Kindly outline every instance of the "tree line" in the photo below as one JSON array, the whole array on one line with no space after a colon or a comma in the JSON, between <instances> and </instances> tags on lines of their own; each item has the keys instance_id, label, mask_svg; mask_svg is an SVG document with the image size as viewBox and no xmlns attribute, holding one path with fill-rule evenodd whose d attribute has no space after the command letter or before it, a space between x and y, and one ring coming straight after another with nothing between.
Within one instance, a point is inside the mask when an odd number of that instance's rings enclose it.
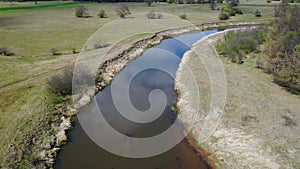
<instances>
[{"instance_id":1,"label":"tree line","mask_svg":"<svg viewBox=\"0 0 300 169\"><path fill-rule=\"evenodd\" d=\"M256 29L252 29L247 31L232 32L227 34L224 41L220 42L217 46L218 52L228 58L233 62L240 64L244 62L246 58L256 56L257 66L258 67L273 75L274 82L285 88L292 93L296 94L300 94L300 5L290 5L287 1L283 1L280 5L276 7L275 17L274 21Z\"/></svg>"}]
</instances>

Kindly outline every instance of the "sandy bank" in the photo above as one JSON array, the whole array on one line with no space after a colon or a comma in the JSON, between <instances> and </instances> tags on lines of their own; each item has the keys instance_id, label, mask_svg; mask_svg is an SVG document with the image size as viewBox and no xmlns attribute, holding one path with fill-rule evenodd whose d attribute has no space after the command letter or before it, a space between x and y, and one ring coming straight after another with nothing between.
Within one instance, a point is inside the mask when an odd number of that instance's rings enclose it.
<instances>
[{"instance_id":1,"label":"sandy bank","mask_svg":"<svg viewBox=\"0 0 300 169\"><path fill-rule=\"evenodd\" d=\"M207 72L207 67L212 66L203 64L203 58L220 58L217 54L213 46L222 38L225 32L224 31L206 37L201 40L189 51L184 56L177 72L175 81L176 89L180 94L178 104L179 110L179 118L186 124L192 123L192 117L200 113L190 133L198 143L201 152L209 163L216 163L223 168L235 169L246 168L267 168L271 169L280 168L299 168L300 145L298 141L300 138L299 116L300 118L300 98L290 94L272 82L271 76L255 68L255 64L250 61L242 65L233 64L226 60L226 58L221 58L222 63L226 80L225 86L226 100L220 121L211 136L208 140L201 140L201 132L206 129L203 125L205 119L208 115L211 99L220 99L216 97L212 98L210 79L214 79ZM293 121L293 126L287 125L286 117ZM194 101L197 97L197 93L199 93L199 102ZM196 89L194 82L196 82Z\"/></svg>"}]
</instances>

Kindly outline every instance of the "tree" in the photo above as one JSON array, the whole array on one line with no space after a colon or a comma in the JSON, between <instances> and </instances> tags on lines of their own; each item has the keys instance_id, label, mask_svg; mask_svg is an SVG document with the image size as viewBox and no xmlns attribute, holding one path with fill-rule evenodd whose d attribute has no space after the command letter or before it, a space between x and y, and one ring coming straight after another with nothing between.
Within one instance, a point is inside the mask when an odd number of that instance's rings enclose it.
<instances>
[{"instance_id":1,"label":"tree","mask_svg":"<svg viewBox=\"0 0 300 169\"><path fill-rule=\"evenodd\" d=\"M153 2L153 0L146 0L147 5L148 7L152 6Z\"/></svg>"},{"instance_id":2,"label":"tree","mask_svg":"<svg viewBox=\"0 0 300 169\"><path fill-rule=\"evenodd\" d=\"M216 6L216 1L215 0L211 0L211 6L210 4L211 10L214 10L218 8L216 8L217 4Z\"/></svg>"},{"instance_id":3,"label":"tree","mask_svg":"<svg viewBox=\"0 0 300 169\"><path fill-rule=\"evenodd\" d=\"M122 18L126 17L127 15L131 15L131 13L127 5L123 4L122 6L116 9L117 14Z\"/></svg>"},{"instance_id":4,"label":"tree","mask_svg":"<svg viewBox=\"0 0 300 169\"><path fill-rule=\"evenodd\" d=\"M79 5L76 7L75 14L77 17L84 17L88 16L88 9L85 7L81 5Z\"/></svg>"},{"instance_id":5,"label":"tree","mask_svg":"<svg viewBox=\"0 0 300 169\"><path fill-rule=\"evenodd\" d=\"M300 38L300 6L295 5L291 6L284 0L276 9L276 15L278 18L274 21L272 29L269 31L268 38L269 40L266 46L266 53L268 57L268 62L270 66L269 71L274 75L274 81L280 85L285 87L293 93L300 93L300 54L299 50Z\"/></svg>"}]
</instances>

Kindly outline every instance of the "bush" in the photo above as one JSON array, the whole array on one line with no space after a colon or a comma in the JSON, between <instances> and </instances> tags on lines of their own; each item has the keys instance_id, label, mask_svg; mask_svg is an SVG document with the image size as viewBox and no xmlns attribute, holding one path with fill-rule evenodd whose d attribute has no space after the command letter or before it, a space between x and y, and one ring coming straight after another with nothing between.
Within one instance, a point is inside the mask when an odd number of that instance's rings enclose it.
<instances>
[{"instance_id":1,"label":"bush","mask_svg":"<svg viewBox=\"0 0 300 169\"><path fill-rule=\"evenodd\" d=\"M266 28L257 28L257 29L244 32L239 31L235 32L230 32L226 35L224 37L225 40L217 44L217 51L221 54L225 56L230 58L232 62L242 64L246 54L259 51L258 50L259 44L261 44L264 40L264 35L265 31L263 30Z\"/></svg>"},{"instance_id":2,"label":"bush","mask_svg":"<svg viewBox=\"0 0 300 169\"><path fill-rule=\"evenodd\" d=\"M101 18L105 18L108 17L108 16L105 11L106 10L100 9L102 10L99 10L98 16Z\"/></svg>"},{"instance_id":3,"label":"bush","mask_svg":"<svg viewBox=\"0 0 300 169\"><path fill-rule=\"evenodd\" d=\"M151 11L146 14L148 19L155 19L156 18L155 15L154 11Z\"/></svg>"},{"instance_id":4,"label":"bush","mask_svg":"<svg viewBox=\"0 0 300 169\"><path fill-rule=\"evenodd\" d=\"M296 94L300 94L300 31L300 6L292 5L287 4L289 3L281 3L276 9L276 16L278 17L273 23L270 31L268 31L268 40L265 46L265 53L268 57L267 60L270 67L270 73L272 73L274 78L274 82L284 87L289 91Z\"/></svg>"},{"instance_id":5,"label":"bush","mask_svg":"<svg viewBox=\"0 0 300 169\"><path fill-rule=\"evenodd\" d=\"M219 18L221 20L228 20L229 19L229 15L228 15L225 13L220 13Z\"/></svg>"},{"instance_id":6,"label":"bush","mask_svg":"<svg viewBox=\"0 0 300 169\"><path fill-rule=\"evenodd\" d=\"M230 1L228 7L230 8L238 6L238 2L236 1Z\"/></svg>"},{"instance_id":7,"label":"bush","mask_svg":"<svg viewBox=\"0 0 300 169\"><path fill-rule=\"evenodd\" d=\"M236 12L234 11L230 11L229 14L229 16L235 16L236 14Z\"/></svg>"},{"instance_id":8,"label":"bush","mask_svg":"<svg viewBox=\"0 0 300 169\"><path fill-rule=\"evenodd\" d=\"M147 0L145 1L148 7L152 6L153 2L153 0Z\"/></svg>"},{"instance_id":9,"label":"bush","mask_svg":"<svg viewBox=\"0 0 300 169\"><path fill-rule=\"evenodd\" d=\"M222 7L221 10L219 17L220 20L225 20L229 19L229 16L235 16L237 14L243 14L243 12L238 8L230 3L227 7Z\"/></svg>"},{"instance_id":10,"label":"bush","mask_svg":"<svg viewBox=\"0 0 300 169\"><path fill-rule=\"evenodd\" d=\"M12 56L15 54L12 52L10 52L8 48L4 47L0 47L0 55L2 55L2 54L6 56Z\"/></svg>"},{"instance_id":11,"label":"bush","mask_svg":"<svg viewBox=\"0 0 300 169\"><path fill-rule=\"evenodd\" d=\"M81 5L78 5L76 8L75 12L75 16L78 17L87 17L88 15L88 9L85 7Z\"/></svg>"},{"instance_id":12,"label":"bush","mask_svg":"<svg viewBox=\"0 0 300 169\"><path fill-rule=\"evenodd\" d=\"M77 53L76 48L72 48L72 53L75 54Z\"/></svg>"},{"instance_id":13,"label":"bush","mask_svg":"<svg viewBox=\"0 0 300 169\"><path fill-rule=\"evenodd\" d=\"M217 3L223 3L225 1L223 0L217 0Z\"/></svg>"},{"instance_id":14,"label":"bush","mask_svg":"<svg viewBox=\"0 0 300 169\"><path fill-rule=\"evenodd\" d=\"M0 54L4 54L5 55L8 51L9 50L5 47L0 47Z\"/></svg>"},{"instance_id":15,"label":"bush","mask_svg":"<svg viewBox=\"0 0 300 169\"><path fill-rule=\"evenodd\" d=\"M131 15L131 13L127 5L123 4L125 5L123 5L120 7L116 9L117 15L118 15L122 18L124 18L129 15Z\"/></svg>"},{"instance_id":16,"label":"bush","mask_svg":"<svg viewBox=\"0 0 300 169\"><path fill-rule=\"evenodd\" d=\"M59 96L64 96L71 95L72 93L72 84L73 70L73 66L68 66L70 67L65 68L62 73L58 74L53 76L48 79L47 80L47 88L48 92L52 93Z\"/></svg>"},{"instance_id":17,"label":"bush","mask_svg":"<svg viewBox=\"0 0 300 169\"><path fill-rule=\"evenodd\" d=\"M59 51L55 48L51 48L50 51L52 55L60 55L62 53L58 52Z\"/></svg>"},{"instance_id":18,"label":"bush","mask_svg":"<svg viewBox=\"0 0 300 169\"><path fill-rule=\"evenodd\" d=\"M257 17L261 17L261 11L258 9L257 8L254 12L254 15Z\"/></svg>"},{"instance_id":19,"label":"bush","mask_svg":"<svg viewBox=\"0 0 300 169\"><path fill-rule=\"evenodd\" d=\"M182 14L178 16L181 17L179 18L186 20L187 20L187 15L186 14Z\"/></svg>"},{"instance_id":20,"label":"bush","mask_svg":"<svg viewBox=\"0 0 300 169\"><path fill-rule=\"evenodd\" d=\"M238 14L242 15L243 14L242 10L241 10L238 8L234 8L235 13Z\"/></svg>"},{"instance_id":21,"label":"bush","mask_svg":"<svg viewBox=\"0 0 300 169\"><path fill-rule=\"evenodd\" d=\"M161 19L162 15L163 14L157 13L153 12L155 11L151 11L146 14L146 15L148 19Z\"/></svg>"},{"instance_id":22,"label":"bush","mask_svg":"<svg viewBox=\"0 0 300 169\"><path fill-rule=\"evenodd\" d=\"M75 66L73 65L69 66L64 69L59 73L47 79L47 81L46 88L48 92L54 94L58 96L68 96L73 94L72 88L74 87L74 92L78 92L74 94L78 94L84 92L87 88L92 86L95 85L94 76L91 71L89 67L79 63ZM73 80L74 73L76 74L76 78L74 79Z\"/></svg>"}]
</instances>

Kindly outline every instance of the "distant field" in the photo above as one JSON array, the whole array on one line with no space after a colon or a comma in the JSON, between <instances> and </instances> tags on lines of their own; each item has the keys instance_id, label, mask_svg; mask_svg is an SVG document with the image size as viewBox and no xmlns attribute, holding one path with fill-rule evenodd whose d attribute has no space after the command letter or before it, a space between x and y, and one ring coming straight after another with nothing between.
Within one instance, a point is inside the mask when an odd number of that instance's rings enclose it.
<instances>
[{"instance_id":1,"label":"distant field","mask_svg":"<svg viewBox=\"0 0 300 169\"><path fill-rule=\"evenodd\" d=\"M91 18L76 18L74 15L74 8L80 3L70 2L38 2L38 6L34 6L34 2L27 2L19 3L15 2L10 7L10 3L6 2L0 2L0 46L4 46L9 48L18 55L23 56L37 56L48 55L50 54L49 50L52 48L57 48L60 52L70 53L73 48L80 49L89 36L99 28L105 24L119 17L115 13L115 9L121 4L89 3L82 4L88 7ZM155 4L154 7L148 7L143 3L132 3L128 5L132 13L146 12L152 10L163 13L169 13L177 16L184 13L187 14L188 19L193 23L197 24L205 22L209 22L218 21L219 10L211 11L208 4L184 4L180 5L176 4ZM253 11L258 8L262 11L263 18L269 18L273 16L274 9L273 4L269 4L260 2L253 6L253 3L246 2L240 5L245 14L234 17L232 17L232 20L243 19L260 19L253 16ZM110 17L109 18L101 19L96 16L99 10L104 8ZM257 6L258 5L265 5L261 7ZM225 5L219 5L220 8ZM251 4L252 6L244 6Z\"/></svg>"}]
</instances>

